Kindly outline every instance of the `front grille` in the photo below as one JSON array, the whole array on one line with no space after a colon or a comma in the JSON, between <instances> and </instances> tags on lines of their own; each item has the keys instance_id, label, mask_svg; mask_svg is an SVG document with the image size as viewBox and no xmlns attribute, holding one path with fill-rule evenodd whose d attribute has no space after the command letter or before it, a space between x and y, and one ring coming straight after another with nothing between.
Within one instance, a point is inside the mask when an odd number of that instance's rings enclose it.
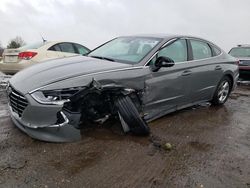
<instances>
[{"instance_id":1,"label":"front grille","mask_svg":"<svg viewBox=\"0 0 250 188\"><path fill-rule=\"evenodd\" d=\"M9 88L9 97L10 105L13 111L17 113L19 117L21 117L23 112L27 106L28 105L28 101L27 100L21 93L17 91L12 88Z\"/></svg>"}]
</instances>

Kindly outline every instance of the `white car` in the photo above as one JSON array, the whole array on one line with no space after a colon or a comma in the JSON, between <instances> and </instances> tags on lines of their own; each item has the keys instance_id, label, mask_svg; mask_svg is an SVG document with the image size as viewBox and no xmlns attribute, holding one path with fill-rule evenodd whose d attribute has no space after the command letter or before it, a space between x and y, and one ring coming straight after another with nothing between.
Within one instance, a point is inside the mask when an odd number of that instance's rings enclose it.
<instances>
[{"instance_id":1,"label":"white car","mask_svg":"<svg viewBox=\"0 0 250 188\"><path fill-rule=\"evenodd\" d=\"M44 41L46 42L39 42L21 47L17 49L5 49L3 53L3 59L0 63L0 71L7 74L13 74L19 71L20 70L37 63L39 63L46 60L71 56L79 55L79 54L83 55L87 54L90 50L84 46L80 44L71 42L48 42Z\"/></svg>"}]
</instances>

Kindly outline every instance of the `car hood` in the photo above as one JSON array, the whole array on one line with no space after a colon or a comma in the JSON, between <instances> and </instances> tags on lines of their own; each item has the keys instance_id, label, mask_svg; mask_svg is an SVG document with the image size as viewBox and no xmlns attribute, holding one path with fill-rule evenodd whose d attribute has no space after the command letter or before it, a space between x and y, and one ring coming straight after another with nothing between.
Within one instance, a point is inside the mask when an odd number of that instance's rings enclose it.
<instances>
[{"instance_id":1,"label":"car hood","mask_svg":"<svg viewBox=\"0 0 250 188\"><path fill-rule=\"evenodd\" d=\"M67 79L72 78L83 75L94 73L96 74L101 73L104 71L120 69L133 66L126 64L97 59L83 56L75 56L73 57L63 58L49 61L37 64L21 71L15 75L10 79L10 85L20 92L26 94L31 91L49 84L61 81Z\"/></svg>"}]
</instances>

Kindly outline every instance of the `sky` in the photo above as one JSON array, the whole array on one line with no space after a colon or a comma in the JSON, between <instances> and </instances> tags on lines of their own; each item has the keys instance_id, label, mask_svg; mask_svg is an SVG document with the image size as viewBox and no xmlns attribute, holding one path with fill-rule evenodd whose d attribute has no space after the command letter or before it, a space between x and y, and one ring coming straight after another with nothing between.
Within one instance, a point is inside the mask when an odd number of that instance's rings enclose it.
<instances>
[{"instance_id":1,"label":"sky","mask_svg":"<svg viewBox=\"0 0 250 188\"><path fill-rule=\"evenodd\" d=\"M164 33L190 35L204 38L213 42L223 49L227 51L232 47L238 44L250 44L250 0L0 0L0 43L5 47L11 39L17 36L21 36L27 44L41 40L41 36L50 41L60 40L78 42L92 49L108 40L121 35L146 34Z\"/></svg>"}]
</instances>

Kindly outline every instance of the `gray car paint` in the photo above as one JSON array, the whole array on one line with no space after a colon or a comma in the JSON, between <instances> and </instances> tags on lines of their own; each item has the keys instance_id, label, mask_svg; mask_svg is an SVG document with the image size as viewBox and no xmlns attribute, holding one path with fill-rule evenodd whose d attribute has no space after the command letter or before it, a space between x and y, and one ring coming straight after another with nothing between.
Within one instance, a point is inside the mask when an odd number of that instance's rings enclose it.
<instances>
[{"instance_id":1,"label":"gray car paint","mask_svg":"<svg viewBox=\"0 0 250 188\"><path fill-rule=\"evenodd\" d=\"M37 139L57 142L66 141L72 141L71 136L66 137L62 128L58 128L56 133L52 132L58 136L49 136L49 140L47 135L51 135L50 128L45 127L56 123L57 118L56 114L63 108L59 105L46 105L40 104L32 98L30 94L37 90L50 90L74 87L85 86L94 79L102 85L121 85L125 87L143 91L142 98L145 116L145 120L150 121L171 112L204 101L210 101L221 78L226 74L230 75L234 80L234 84L238 76L238 69L235 63L236 60L222 51L219 56L206 59L176 63L173 67L166 68L162 68L157 72L152 72L151 68L148 63L157 53L161 46L165 45L174 40L181 38L188 39L193 37L187 36L168 36L157 36L163 40L138 64L132 65L91 58L82 56L72 57L51 61L28 68L15 75L10 81L10 85L25 96L29 103L21 118L15 117L11 111L12 116L22 127L37 127L31 130L27 129L23 130L28 134ZM77 135L73 132L81 130L73 129L67 133L70 135ZM219 70L215 70L217 66L221 66ZM43 134L40 133L43 128ZM204 39L192 38L202 40ZM77 138L80 138L78 134Z\"/></svg>"}]
</instances>

